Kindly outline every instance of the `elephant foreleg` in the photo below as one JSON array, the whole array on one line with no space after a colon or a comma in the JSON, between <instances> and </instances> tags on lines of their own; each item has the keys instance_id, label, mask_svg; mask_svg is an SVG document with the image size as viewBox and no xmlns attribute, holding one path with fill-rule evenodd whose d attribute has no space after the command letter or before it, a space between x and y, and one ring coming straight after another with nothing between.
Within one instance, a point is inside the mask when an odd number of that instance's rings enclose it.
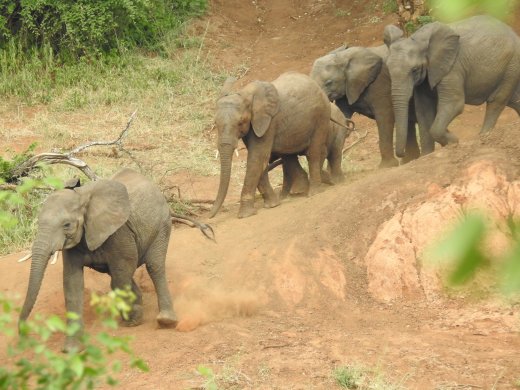
<instances>
[{"instance_id":1,"label":"elephant foreleg","mask_svg":"<svg viewBox=\"0 0 520 390\"><path fill-rule=\"evenodd\" d=\"M269 181L268 173L268 169L265 169L261 176L259 181L258 188L264 199L264 207L269 208L277 207L280 203L278 196L274 191Z\"/></svg>"},{"instance_id":2,"label":"elephant foreleg","mask_svg":"<svg viewBox=\"0 0 520 390\"><path fill-rule=\"evenodd\" d=\"M268 191L270 187L266 170L271 152L272 142L272 135L269 139L264 139L267 135L261 138L257 138L253 133L247 141L248 149L248 153L246 170L244 182L242 189L238 218L244 218L256 214L254 206L254 199L257 187L260 186L260 191L264 191L263 195ZM262 177L263 173L267 176ZM261 177L263 182L260 184Z\"/></svg>"},{"instance_id":3,"label":"elephant foreleg","mask_svg":"<svg viewBox=\"0 0 520 390\"><path fill-rule=\"evenodd\" d=\"M463 85L455 79L444 78L437 86L437 93L438 97L437 112L434 120L430 129L430 132L435 141L438 142L443 146L450 144L454 144L458 143L458 138L447 130L449 123L457 116L463 112L465 102Z\"/></svg>"},{"instance_id":4,"label":"elephant foreleg","mask_svg":"<svg viewBox=\"0 0 520 390\"><path fill-rule=\"evenodd\" d=\"M394 127L394 122L391 104L385 112L375 112L375 118L378 130L379 140L379 145L381 160L379 167L381 168L398 166L399 162L394 155L393 141Z\"/></svg>"},{"instance_id":5,"label":"elephant foreleg","mask_svg":"<svg viewBox=\"0 0 520 390\"><path fill-rule=\"evenodd\" d=\"M67 336L63 350L65 352L70 352L73 350L79 350L82 348L80 340L83 333L83 304L84 282L83 266L76 258L72 259L68 252L64 250L63 255L63 286L64 290L66 311L77 314L77 319L67 319L67 323L71 325L76 322L79 326L78 331L73 335Z\"/></svg>"}]
</instances>

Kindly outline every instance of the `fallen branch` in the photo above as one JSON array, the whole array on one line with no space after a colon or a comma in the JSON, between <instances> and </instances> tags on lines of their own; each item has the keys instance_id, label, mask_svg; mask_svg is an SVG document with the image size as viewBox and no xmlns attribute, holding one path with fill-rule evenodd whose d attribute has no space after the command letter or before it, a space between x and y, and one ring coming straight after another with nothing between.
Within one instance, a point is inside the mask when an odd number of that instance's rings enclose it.
<instances>
[{"instance_id":1,"label":"fallen branch","mask_svg":"<svg viewBox=\"0 0 520 390\"><path fill-rule=\"evenodd\" d=\"M86 144L81 145L69 152L65 155L71 156L80 152L90 147L95 146L101 146L116 145L120 148L122 148L122 140L126 135L135 116L138 110L135 110L131 115L129 119L125 128L121 132L117 139L110 141L96 141L90 142Z\"/></svg>"},{"instance_id":2,"label":"fallen branch","mask_svg":"<svg viewBox=\"0 0 520 390\"><path fill-rule=\"evenodd\" d=\"M215 238L215 234L212 227L208 224L202 223L192 218L171 212L169 213L173 220L186 224L192 227L198 227L205 236L210 239L216 242Z\"/></svg>"},{"instance_id":3,"label":"fallen branch","mask_svg":"<svg viewBox=\"0 0 520 390\"><path fill-rule=\"evenodd\" d=\"M98 180L97 176L85 162L81 160L62 153L41 153L30 158L13 169L13 176L18 178L27 176L29 172L37 167L39 163L56 164L65 164L73 166L80 170L88 177L92 180Z\"/></svg>"},{"instance_id":4,"label":"fallen branch","mask_svg":"<svg viewBox=\"0 0 520 390\"><path fill-rule=\"evenodd\" d=\"M59 153L55 152L41 153L32 157L15 167L12 172L12 176L15 178L19 178L27 176L33 170L37 168L40 163L55 164L63 164L70 165L79 169L90 179L94 181L99 178L85 162L72 156L92 146L100 146L117 145L121 151L126 153L136 162L138 166L140 165L127 150L124 149L122 142L128 131L137 111L136 109L131 115L127 123L126 127L122 130L117 139L110 141L95 141L84 144L66 153ZM6 189L10 189L8 186Z\"/></svg>"}]
</instances>

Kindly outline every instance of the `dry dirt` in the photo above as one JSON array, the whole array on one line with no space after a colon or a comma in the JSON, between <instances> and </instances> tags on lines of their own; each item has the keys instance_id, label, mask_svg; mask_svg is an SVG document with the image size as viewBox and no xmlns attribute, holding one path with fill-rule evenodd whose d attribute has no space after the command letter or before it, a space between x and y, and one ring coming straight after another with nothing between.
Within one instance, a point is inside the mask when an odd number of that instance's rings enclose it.
<instances>
[{"instance_id":1,"label":"dry dirt","mask_svg":"<svg viewBox=\"0 0 520 390\"><path fill-rule=\"evenodd\" d=\"M211 221L217 236L217 244L204 239L196 230L180 227L173 233L167 260L169 283L181 321L177 330L158 330L154 321L157 310L153 287L144 270L139 270L137 279L145 294L145 325L119 329L116 334L134 335L133 349L150 364L150 373L143 374L128 370L120 376L123 388L148 389L174 389L201 388L205 380L194 371L200 363L213 369L222 388L273 389L321 389L338 388L330 375L335 366L361 364L384 376L388 381L410 389L511 389L520 379L520 305L494 298L491 284L478 285L478 298L469 293L446 294L439 281L440 266L428 266L421 262L425 248L466 210L485 207L495 231L486 244L493 253L504 251L508 244L505 218L520 215L520 129L517 115L506 109L492 135L480 140L477 133L483 116L483 107L471 107L449 127L462 139L458 147L438 149L435 153L398 168L378 170L377 136L373 121L354 116L358 127L369 135L346 156L347 182L324 190L310 198L292 197L274 209L259 209L257 215L243 220L236 219L239 182L226 201L226 210ZM254 79L271 80L286 69L308 72L314 59L345 42L363 45L379 44L384 24L394 22L394 16L385 16L376 1L290 0L213 0L210 14L193 27L203 33L207 29L206 48L215 59L215 67L242 73L241 84ZM34 312L63 313L60 261L48 269ZM18 253L2 259L1 291L22 300L28 277L30 263L17 264ZM86 271L87 295L92 291L106 292L109 285L108 276ZM198 197L214 197L216 180L199 178L190 183ZM87 307L86 328L92 331L99 329ZM53 346L58 350L63 340L53 340Z\"/></svg>"}]
</instances>

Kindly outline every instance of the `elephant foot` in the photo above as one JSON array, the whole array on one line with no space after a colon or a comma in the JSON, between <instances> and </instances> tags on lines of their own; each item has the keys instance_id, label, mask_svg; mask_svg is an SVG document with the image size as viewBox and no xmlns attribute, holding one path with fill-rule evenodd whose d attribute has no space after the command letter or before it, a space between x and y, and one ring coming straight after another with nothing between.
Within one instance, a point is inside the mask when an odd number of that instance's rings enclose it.
<instances>
[{"instance_id":1,"label":"elephant foot","mask_svg":"<svg viewBox=\"0 0 520 390\"><path fill-rule=\"evenodd\" d=\"M271 208L276 207L280 205L280 199L279 201L278 196L275 195L263 200L264 201L264 208Z\"/></svg>"},{"instance_id":2,"label":"elephant foot","mask_svg":"<svg viewBox=\"0 0 520 390\"><path fill-rule=\"evenodd\" d=\"M419 158L419 155L415 156L414 155L410 156L411 155L404 155L406 156L401 159L401 164L405 164L418 158Z\"/></svg>"},{"instance_id":3,"label":"elephant foot","mask_svg":"<svg viewBox=\"0 0 520 390\"><path fill-rule=\"evenodd\" d=\"M80 338L74 337L67 337L64 345L62 349L63 354L64 353L68 353L79 352L83 350L84 350L84 346L79 339Z\"/></svg>"},{"instance_id":4,"label":"elephant foot","mask_svg":"<svg viewBox=\"0 0 520 390\"><path fill-rule=\"evenodd\" d=\"M332 175L332 180L334 184L338 184L344 182L346 179L344 174L342 173L340 174L338 174Z\"/></svg>"},{"instance_id":5,"label":"elephant foot","mask_svg":"<svg viewBox=\"0 0 520 390\"><path fill-rule=\"evenodd\" d=\"M458 144L459 141L457 137L453 134L449 132L447 132L437 139L437 140L442 146Z\"/></svg>"},{"instance_id":6,"label":"elephant foot","mask_svg":"<svg viewBox=\"0 0 520 390\"><path fill-rule=\"evenodd\" d=\"M238 214L238 218L245 218L256 214L257 212L253 205L245 204L241 204Z\"/></svg>"},{"instance_id":7,"label":"elephant foot","mask_svg":"<svg viewBox=\"0 0 520 390\"><path fill-rule=\"evenodd\" d=\"M329 172L324 170L322 170L321 173L321 182L325 184L332 185L334 184L333 180Z\"/></svg>"},{"instance_id":8,"label":"elephant foot","mask_svg":"<svg viewBox=\"0 0 520 390\"><path fill-rule=\"evenodd\" d=\"M308 196L312 196L320 192L321 192L320 189L321 186L320 183L311 184L311 185L309 189Z\"/></svg>"},{"instance_id":9,"label":"elephant foot","mask_svg":"<svg viewBox=\"0 0 520 390\"><path fill-rule=\"evenodd\" d=\"M309 181L306 175L301 175L295 179L291 187L290 192L292 195L296 195L307 194L309 190Z\"/></svg>"},{"instance_id":10,"label":"elephant foot","mask_svg":"<svg viewBox=\"0 0 520 390\"><path fill-rule=\"evenodd\" d=\"M132 327L141 325L144 322L143 317L143 307L140 305L134 305L130 314L129 315L128 319L123 319L122 321L122 325L126 327Z\"/></svg>"},{"instance_id":11,"label":"elephant foot","mask_svg":"<svg viewBox=\"0 0 520 390\"><path fill-rule=\"evenodd\" d=\"M395 167L399 166L399 161L395 158L385 158L383 159L382 159L379 165L379 168L384 168Z\"/></svg>"},{"instance_id":12,"label":"elephant foot","mask_svg":"<svg viewBox=\"0 0 520 390\"><path fill-rule=\"evenodd\" d=\"M172 311L161 311L158 315L156 319L158 323L161 328L174 328L178 325L178 320L175 313Z\"/></svg>"}]
</instances>

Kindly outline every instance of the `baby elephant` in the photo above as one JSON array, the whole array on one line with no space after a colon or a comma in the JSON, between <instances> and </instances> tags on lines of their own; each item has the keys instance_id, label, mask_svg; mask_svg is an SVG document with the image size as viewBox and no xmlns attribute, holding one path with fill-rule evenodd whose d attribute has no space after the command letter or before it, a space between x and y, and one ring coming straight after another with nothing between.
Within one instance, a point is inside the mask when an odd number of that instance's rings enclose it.
<instances>
[{"instance_id":1,"label":"baby elephant","mask_svg":"<svg viewBox=\"0 0 520 390\"><path fill-rule=\"evenodd\" d=\"M332 184L338 183L344 180L345 178L341 165L342 163L343 149L346 138L350 135L351 129L348 125L347 120L339 108L333 103L331 103L331 121L326 143L327 149L327 170L322 170L321 175L321 179L323 183ZM284 199L289 193L296 194L307 194L309 187L309 183L307 174L300 165L297 154L285 157L283 164L283 181L282 190L280 196Z\"/></svg>"},{"instance_id":2,"label":"baby elephant","mask_svg":"<svg viewBox=\"0 0 520 390\"><path fill-rule=\"evenodd\" d=\"M130 169L123 169L108 180L99 180L77 188L60 190L50 195L43 205L38 218L38 231L32 247L32 263L26 297L20 316L20 321L26 320L35 303L49 259L54 252L63 250L63 279L66 310L78 314L81 330L74 336L68 336L63 351L80 347L80 338L83 325L82 315L84 282L83 270L85 266L110 275L112 289L131 286L136 298L126 325L131 326L143 323L142 296L132 276L138 267L144 264L155 286L160 311L157 320L161 327L175 327L177 322L165 274L165 260L172 226L169 206L158 187L144 176Z\"/></svg>"}]
</instances>

